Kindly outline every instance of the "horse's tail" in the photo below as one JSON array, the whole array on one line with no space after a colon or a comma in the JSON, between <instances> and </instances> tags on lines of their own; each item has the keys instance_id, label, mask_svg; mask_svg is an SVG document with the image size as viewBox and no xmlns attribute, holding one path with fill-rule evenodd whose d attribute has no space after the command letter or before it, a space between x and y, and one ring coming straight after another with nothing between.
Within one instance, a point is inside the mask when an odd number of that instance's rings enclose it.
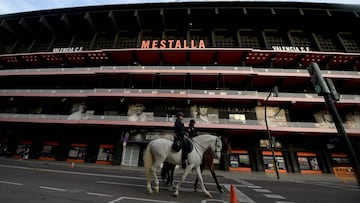
<instances>
[{"instance_id":1,"label":"horse's tail","mask_svg":"<svg viewBox=\"0 0 360 203\"><path fill-rule=\"evenodd\" d=\"M149 143L145 150L143 158L144 160L144 166L146 173L147 180L148 182L151 181L152 176L152 172L151 168L153 164L153 156L151 151L150 146L151 143Z\"/></svg>"}]
</instances>

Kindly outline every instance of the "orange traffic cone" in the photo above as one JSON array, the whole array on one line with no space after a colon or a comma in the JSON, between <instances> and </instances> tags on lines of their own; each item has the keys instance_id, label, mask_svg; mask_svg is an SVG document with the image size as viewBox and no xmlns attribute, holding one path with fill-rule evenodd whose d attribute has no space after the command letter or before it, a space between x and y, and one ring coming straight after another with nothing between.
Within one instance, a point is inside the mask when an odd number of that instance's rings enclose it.
<instances>
[{"instance_id":1,"label":"orange traffic cone","mask_svg":"<svg viewBox=\"0 0 360 203\"><path fill-rule=\"evenodd\" d=\"M73 161L71 164L71 168L74 168L75 164Z\"/></svg>"},{"instance_id":2,"label":"orange traffic cone","mask_svg":"<svg viewBox=\"0 0 360 203\"><path fill-rule=\"evenodd\" d=\"M231 184L230 191L230 203L238 203L238 200L237 200L235 188L233 184Z\"/></svg>"}]
</instances>

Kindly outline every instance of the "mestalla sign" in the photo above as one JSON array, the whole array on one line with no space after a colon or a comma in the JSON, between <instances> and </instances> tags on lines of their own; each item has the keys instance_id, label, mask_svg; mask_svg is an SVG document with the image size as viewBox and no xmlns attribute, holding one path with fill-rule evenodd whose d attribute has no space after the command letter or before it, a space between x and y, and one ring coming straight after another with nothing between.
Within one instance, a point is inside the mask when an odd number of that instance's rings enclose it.
<instances>
[{"instance_id":1,"label":"mestalla sign","mask_svg":"<svg viewBox=\"0 0 360 203\"><path fill-rule=\"evenodd\" d=\"M206 48L204 40L174 40L170 39L168 40L142 40L141 47L143 49L155 49L159 48L161 49L172 48L176 49L193 48Z\"/></svg>"}]
</instances>

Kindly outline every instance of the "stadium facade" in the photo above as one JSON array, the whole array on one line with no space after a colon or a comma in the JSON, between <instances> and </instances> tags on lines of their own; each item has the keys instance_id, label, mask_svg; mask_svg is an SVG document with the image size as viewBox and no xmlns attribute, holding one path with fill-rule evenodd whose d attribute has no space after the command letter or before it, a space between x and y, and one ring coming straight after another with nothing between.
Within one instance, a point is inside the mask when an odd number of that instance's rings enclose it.
<instances>
[{"instance_id":1,"label":"stadium facade","mask_svg":"<svg viewBox=\"0 0 360 203\"><path fill-rule=\"evenodd\" d=\"M184 3L160 3L83 7L12 14L0 16L0 142L2 155L17 157L28 154L27 158L76 162L141 166L143 150L149 141L159 137L172 138L174 117L178 111L184 112L186 126L190 119L196 119L198 132L228 136L233 150L216 163L222 170L256 171L275 171L268 131L274 138L275 154L280 172L311 173L331 173L334 166L350 166L347 147L339 135L323 98L315 93L307 68L312 61L318 63L325 78L331 78L341 97L336 106L352 144L359 157L360 149L360 48L360 6L349 5L312 3L256 2L208 2ZM278 87L278 98L272 90L274 86Z\"/></svg>"}]
</instances>

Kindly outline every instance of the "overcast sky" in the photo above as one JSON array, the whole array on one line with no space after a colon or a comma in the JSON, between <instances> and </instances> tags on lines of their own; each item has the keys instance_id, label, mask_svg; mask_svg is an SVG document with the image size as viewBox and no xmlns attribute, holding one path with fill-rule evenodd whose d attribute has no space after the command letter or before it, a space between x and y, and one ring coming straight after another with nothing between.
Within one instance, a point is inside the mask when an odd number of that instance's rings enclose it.
<instances>
[{"instance_id":1,"label":"overcast sky","mask_svg":"<svg viewBox=\"0 0 360 203\"><path fill-rule=\"evenodd\" d=\"M30 11L40 10L44 10L58 8L76 7L92 5L98 5L121 4L147 3L160 2L178 2L201 1L207 1L205 0L0 0L0 15L3 14L16 13ZM313 2L328 3L351 4L356 4L360 5L360 0L276 0L278 1L289 2L293 1L294 2ZM207 0L210 1L220 1L218 0ZM233 1L242 1L240 0L231 0ZM262 0L265 1L272 1L270 0ZM254 1L260 1L258 0L251 0ZM229 2L230 0L224 0Z\"/></svg>"}]
</instances>

